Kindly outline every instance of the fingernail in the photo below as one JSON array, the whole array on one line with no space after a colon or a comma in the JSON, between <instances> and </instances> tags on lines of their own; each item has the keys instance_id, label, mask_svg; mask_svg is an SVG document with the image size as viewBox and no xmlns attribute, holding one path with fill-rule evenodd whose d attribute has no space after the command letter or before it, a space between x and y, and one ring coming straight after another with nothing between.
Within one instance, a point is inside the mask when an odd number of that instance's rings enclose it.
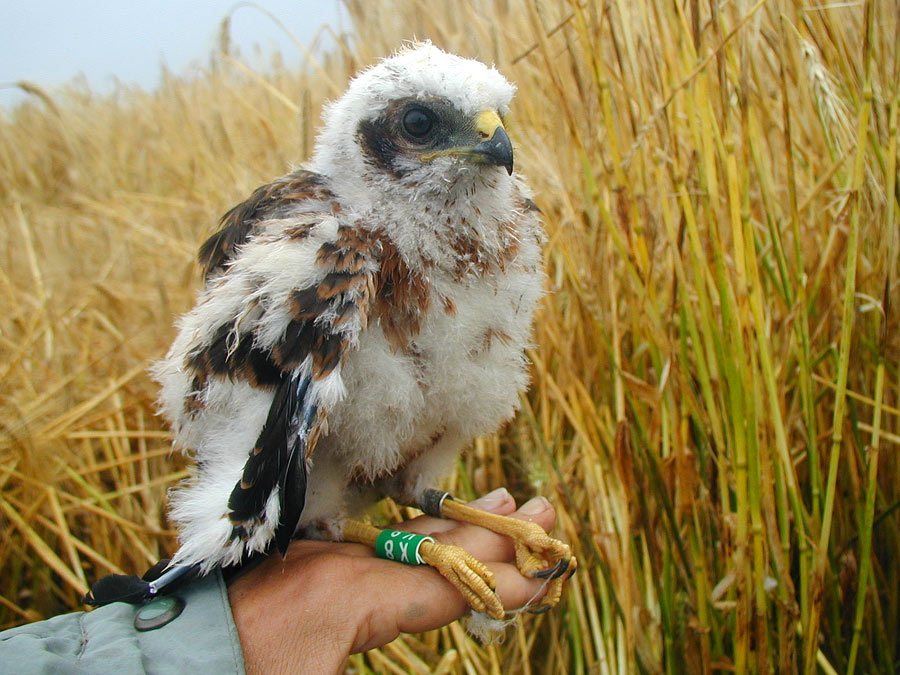
<instances>
[{"instance_id":1,"label":"fingernail","mask_svg":"<svg viewBox=\"0 0 900 675\"><path fill-rule=\"evenodd\" d=\"M472 506L483 509L487 509L495 507L510 499L510 495L508 491L505 487L500 487L472 502L469 504Z\"/></svg>"},{"instance_id":2,"label":"fingernail","mask_svg":"<svg viewBox=\"0 0 900 675\"><path fill-rule=\"evenodd\" d=\"M533 498L520 507L519 512L525 515L536 515L543 512L549 508L550 508L550 503L544 496L538 496Z\"/></svg>"}]
</instances>

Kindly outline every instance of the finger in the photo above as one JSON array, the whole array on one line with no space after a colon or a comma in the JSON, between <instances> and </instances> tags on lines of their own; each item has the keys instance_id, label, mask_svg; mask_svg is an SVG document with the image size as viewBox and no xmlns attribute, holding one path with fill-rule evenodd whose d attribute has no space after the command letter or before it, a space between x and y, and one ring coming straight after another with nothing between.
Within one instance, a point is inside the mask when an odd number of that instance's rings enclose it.
<instances>
[{"instance_id":1,"label":"finger","mask_svg":"<svg viewBox=\"0 0 900 675\"><path fill-rule=\"evenodd\" d=\"M509 537L498 534L479 526L465 524L435 535L438 541L462 547L476 558L485 562L505 562L514 560L515 554L513 542ZM519 519L537 523L546 531L550 532L555 522L555 509L544 497L536 497L523 505L520 509L507 515Z\"/></svg>"},{"instance_id":2,"label":"finger","mask_svg":"<svg viewBox=\"0 0 900 675\"><path fill-rule=\"evenodd\" d=\"M514 518L535 522L542 526L545 531L549 532L552 528L555 522L555 509L551 503L543 496L536 496L528 501L510 515Z\"/></svg>"},{"instance_id":3,"label":"finger","mask_svg":"<svg viewBox=\"0 0 900 675\"><path fill-rule=\"evenodd\" d=\"M392 576L390 584L383 583L374 587L384 589L379 601L379 613L368 622L368 630L363 631L363 641L354 646L354 651L362 651L384 643L395 636L397 632L418 633L438 628L467 614L471 609L462 594L434 570L422 568L408 568L409 580L404 582ZM492 562L489 566L497 583L497 594L506 609L517 609L530 602L539 602L546 585L539 580L524 578L513 564Z\"/></svg>"}]
</instances>

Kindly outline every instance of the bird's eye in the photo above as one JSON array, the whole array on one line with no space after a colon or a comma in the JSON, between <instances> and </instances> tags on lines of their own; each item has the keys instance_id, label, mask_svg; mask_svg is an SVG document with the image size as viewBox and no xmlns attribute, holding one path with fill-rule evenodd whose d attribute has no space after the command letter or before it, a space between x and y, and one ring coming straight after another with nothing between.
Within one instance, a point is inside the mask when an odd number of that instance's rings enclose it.
<instances>
[{"instance_id":1,"label":"bird's eye","mask_svg":"<svg viewBox=\"0 0 900 675\"><path fill-rule=\"evenodd\" d=\"M421 139L428 135L434 125L434 114L427 110L422 108L412 108L405 113L403 119L403 126L405 131L412 137L416 139Z\"/></svg>"}]
</instances>

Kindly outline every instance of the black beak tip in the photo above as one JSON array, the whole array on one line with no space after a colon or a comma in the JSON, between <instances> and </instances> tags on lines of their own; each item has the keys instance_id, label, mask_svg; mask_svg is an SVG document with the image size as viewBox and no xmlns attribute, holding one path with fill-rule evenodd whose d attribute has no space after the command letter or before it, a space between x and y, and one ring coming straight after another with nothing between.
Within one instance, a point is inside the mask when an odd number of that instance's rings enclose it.
<instances>
[{"instance_id":1,"label":"black beak tip","mask_svg":"<svg viewBox=\"0 0 900 675\"><path fill-rule=\"evenodd\" d=\"M473 151L482 157L482 161L491 164L504 167L510 176L513 172L513 148L509 137L502 126L497 128L490 140L486 140L473 148Z\"/></svg>"}]
</instances>

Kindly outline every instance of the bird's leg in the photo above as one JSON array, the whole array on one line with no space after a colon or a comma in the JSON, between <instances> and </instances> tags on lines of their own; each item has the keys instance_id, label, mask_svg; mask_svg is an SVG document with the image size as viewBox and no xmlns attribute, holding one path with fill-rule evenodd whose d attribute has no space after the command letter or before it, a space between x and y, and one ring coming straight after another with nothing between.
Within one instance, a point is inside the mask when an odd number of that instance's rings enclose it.
<instances>
[{"instance_id":1,"label":"bird's leg","mask_svg":"<svg viewBox=\"0 0 900 675\"><path fill-rule=\"evenodd\" d=\"M495 591L496 586L493 574L487 567L460 547L454 545L438 543L429 537L420 542L414 556L406 550L400 554L402 541L410 535L406 533L397 535L397 555L382 555L379 551L379 538L392 531L380 529L361 521L347 520L344 525L343 536L344 541L364 544L375 548L377 555L414 564L426 564L434 568L456 588L460 591L470 606L475 610L486 614L495 619L503 619L505 615L504 609ZM416 558L422 561L417 563Z\"/></svg>"},{"instance_id":2,"label":"bird's leg","mask_svg":"<svg viewBox=\"0 0 900 675\"><path fill-rule=\"evenodd\" d=\"M435 490L426 490L421 497L420 506L427 514L479 526L511 538L514 544L518 569L525 577L546 579L550 583L539 607L528 610L535 613L544 612L559 603L564 583L574 572L577 567L577 559L572 555L570 547L563 542L551 537L536 523L483 511L452 498L448 493Z\"/></svg>"}]
</instances>

